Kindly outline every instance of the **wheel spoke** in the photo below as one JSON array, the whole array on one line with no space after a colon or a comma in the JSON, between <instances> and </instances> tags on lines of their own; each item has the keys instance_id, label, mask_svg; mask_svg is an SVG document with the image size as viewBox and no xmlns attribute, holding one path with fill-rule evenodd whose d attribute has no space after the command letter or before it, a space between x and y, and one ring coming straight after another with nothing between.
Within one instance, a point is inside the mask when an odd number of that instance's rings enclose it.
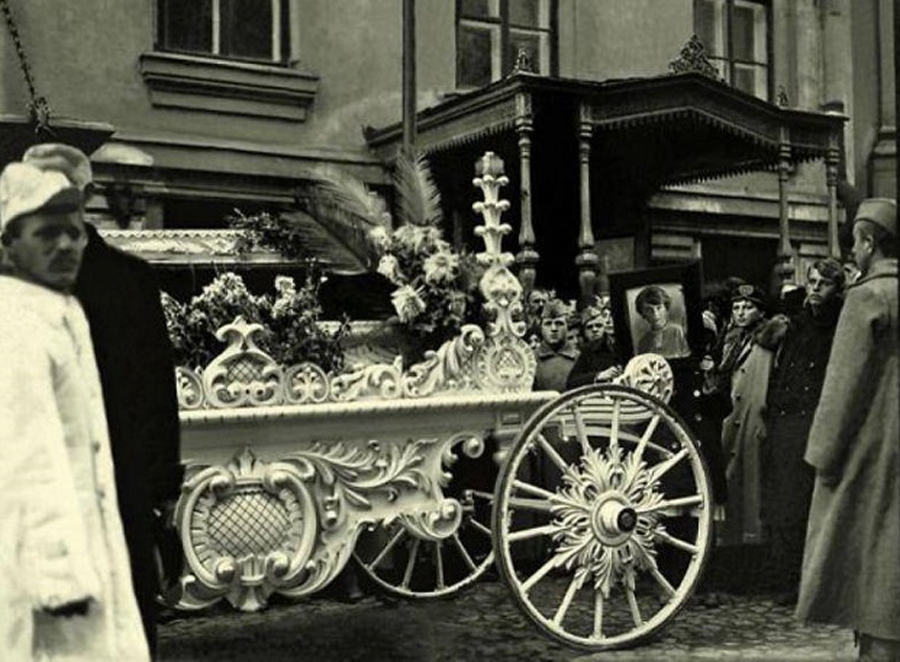
<instances>
[{"instance_id":1,"label":"wheel spoke","mask_svg":"<svg viewBox=\"0 0 900 662\"><path fill-rule=\"evenodd\" d=\"M656 530L653 535L660 540L675 547L694 555L699 551L698 547L683 540L674 537L662 530Z\"/></svg>"},{"instance_id":2,"label":"wheel spoke","mask_svg":"<svg viewBox=\"0 0 900 662\"><path fill-rule=\"evenodd\" d=\"M556 503L565 504L573 508L583 508L582 505L575 502L569 499L565 499L559 494L550 492L542 488L517 479L513 481L513 487L531 495L541 497L552 503ZM517 501L522 503L525 508L542 509L535 506L534 500L522 499L518 497L510 497L510 505Z\"/></svg>"},{"instance_id":3,"label":"wheel spoke","mask_svg":"<svg viewBox=\"0 0 900 662\"><path fill-rule=\"evenodd\" d=\"M552 620L553 623L558 626L562 623L576 593L583 583L577 576L573 576L573 577L559 606Z\"/></svg>"},{"instance_id":4,"label":"wheel spoke","mask_svg":"<svg viewBox=\"0 0 900 662\"><path fill-rule=\"evenodd\" d=\"M534 437L547 455L559 469L561 472L566 473L569 466L543 434L539 432Z\"/></svg>"},{"instance_id":5,"label":"wheel spoke","mask_svg":"<svg viewBox=\"0 0 900 662\"><path fill-rule=\"evenodd\" d=\"M635 626L639 626L643 624L643 620L638 603L636 598L634 589L631 586L625 585L625 591L629 607Z\"/></svg>"},{"instance_id":6,"label":"wheel spoke","mask_svg":"<svg viewBox=\"0 0 900 662\"><path fill-rule=\"evenodd\" d=\"M443 560L442 547L442 541L437 541L435 547L435 554L437 581L437 588L441 589L445 588L445 581Z\"/></svg>"},{"instance_id":7,"label":"wheel spoke","mask_svg":"<svg viewBox=\"0 0 900 662\"><path fill-rule=\"evenodd\" d=\"M414 568L419 547L421 540L418 538L414 538L413 546L410 552L405 571L402 583L402 587L407 590L410 584Z\"/></svg>"},{"instance_id":8,"label":"wheel spoke","mask_svg":"<svg viewBox=\"0 0 900 662\"><path fill-rule=\"evenodd\" d=\"M471 519L468 524L475 530L489 537L492 535L490 528L475 519Z\"/></svg>"},{"instance_id":9,"label":"wheel spoke","mask_svg":"<svg viewBox=\"0 0 900 662\"><path fill-rule=\"evenodd\" d=\"M666 593L669 598L675 595L676 591L655 565L650 568L650 573Z\"/></svg>"},{"instance_id":10,"label":"wheel spoke","mask_svg":"<svg viewBox=\"0 0 900 662\"><path fill-rule=\"evenodd\" d=\"M582 447L582 454L587 455L592 451L585 423L583 418L577 407L573 404L571 408L574 420L578 438Z\"/></svg>"},{"instance_id":11,"label":"wheel spoke","mask_svg":"<svg viewBox=\"0 0 900 662\"><path fill-rule=\"evenodd\" d=\"M603 638L602 628L603 622L604 600L603 594L601 590L595 588L594 597L594 607L593 638L598 639Z\"/></svg>"},{"instance_id":12,"label":"wheel spoke","mask_svg":"<svg viewBox=\"0 0 900 662\"><path fill-rule=\"evenodd\" d=\"M528 594L532 588L548 574L552 569L558 565L557 557L552 557L546 562L522 584L522 591L524 594Z\"/></svg>"},{"instance_id":13,"label":"wheel spoke","mask_svg":"<svg viewBox=\"0 0 900 662\"><path fill-rule=\"evenodd\" d=\"M684 513L683 511L686 506L690 506L702 504L703 500L702 496L697 495L661 501L652 507L639 509L636 512L643 514L664 511L669 511L664 514L671 516L676 516ZM688 509L689 514L693 509Z\"/></svg>"},{"instance_id":14,"label":"wheel spoke","mask_svg":"<svg viewBox=\"0 0 900 662\"><path fill-rule=\"evenodd\" d=\"M670 470L679 462L686 457L687 457L689 452L687 448L684 448L676 454L665 461L651 467L650 471L654 481L658 480L666 473Z\"/></svg>"},{"instance_id":15,"label":"wheel spoke","mask_svg":"<svg viewBox=\"0 0 900 662\"><path fill-rule=\"evenodd\" d=\"M552 535L560 531L560 527L555 524L549 524L543 526L519 530L514 532L510 532L508 538L510 542L515 542L548 535Z\"/></svg>"},{"instance_id":16,"label":"wheel spoke","mask_svg":"<svg viewBox=\"0 0 900 662\"><path fill-rule=\"evenodd\" d=\"M650 439L654 433L661 419L661 415L657 414L652 418L640 439L639 443L634 452L635 461L634 462L636 466L640 464L644 451Z\"/></svg>"},{"instance_id":17,"label":"wheel spoke","mask_svg":"<svg viewBox=\"0 0 900 662\"><path fill-rule=\"evenodd\" d=\"M616 399L613 404L610 440L609 447L611 451L619 446L620 409L621 401L620 399Z\"/></svg>"},{"instance_id":18,"label":"wheel spoke","mask_svg":"<svg viewBox=\"0 0 900 662\"><path fill-rule=\"evenodd\" d=\"M401 527L376 557L376 558L364 566L369 570L372 570L378 566L390 552L394 547L403 537L406 533L405 529Z\"/></svg>"},{"instance_id":19,"label":"wheel spoke","mask_svg":"<svg viewBox=\"0 0 900 662\"><path fill-rule=\"evenodd\" d=\"M477 567L470 554L461 541L458 534L454 533L451 538L453 541L458 551L466 564L471 571L475 571Z\"/></svg>"},{"instance_id":20,"label":"wheel spoke","mask_svg":"<svg viewBox=\"0 0 900 662\"><path fill-rule=\"evenodd\" d=\"M509 503L512 508L519 509L533 510L543 512L550 512L552 505L549 501L536 499L530 499L518 497L510 497Z\"/></svg>"}]
</instances>

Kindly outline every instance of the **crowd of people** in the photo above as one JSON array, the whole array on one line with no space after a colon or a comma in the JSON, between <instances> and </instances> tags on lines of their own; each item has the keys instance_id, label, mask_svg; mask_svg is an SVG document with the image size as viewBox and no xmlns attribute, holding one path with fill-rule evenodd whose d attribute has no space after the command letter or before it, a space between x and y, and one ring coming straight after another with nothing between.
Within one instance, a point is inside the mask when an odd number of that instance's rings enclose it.
<instances>
[{"instance_id":1,"label":"crowd of people","mask_svg":"<svg viewBox=\"0 0 900 662\"><path fill-rule=\"evenodd\" d=\"M670 297L662 287L645 286L633 304L649 329L636 341L634 353L654 352L669 358L676 378L671 405L690 425L709 467L717 522L711 576L725 576L725 581L702 586L706 602L719 605L724 591L771 590L779 604L794 605L801 620L833 623L854 629L859 635L861 659L900 659L900 433L898 426L897 228L895 200L864 200L851 222L852 240L845 263L827 256L810 263L802 287L783 286L774 296L737 276L705 288L702 339L690 347L683 328L669 321ZM616 378L629 357L618 351L609 297L597 297L577 313L574 302L564 303L545 290L531 291L526 305L537 366L533 389L559 391Z\"/></svg>"}]
</instances>

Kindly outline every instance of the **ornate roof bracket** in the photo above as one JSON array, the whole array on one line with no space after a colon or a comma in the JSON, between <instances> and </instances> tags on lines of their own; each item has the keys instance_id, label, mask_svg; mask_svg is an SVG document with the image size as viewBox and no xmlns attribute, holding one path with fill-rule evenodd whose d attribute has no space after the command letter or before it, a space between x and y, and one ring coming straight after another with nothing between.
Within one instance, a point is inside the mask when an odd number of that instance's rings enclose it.
<instances>
[{"instance_id":1,"label":"ornate roof bracket","mask_svg":"<svg viewBox=\"0 0 900 662\"><path fill-rule=\"evenodd\" d=\"M692 72L696 72L720 82L725 82L707 56L705 47L697 35L693 34L689 40L682 48L678 56L669 63L669 69L673 74Z\"/></svg>"}]
</instances>

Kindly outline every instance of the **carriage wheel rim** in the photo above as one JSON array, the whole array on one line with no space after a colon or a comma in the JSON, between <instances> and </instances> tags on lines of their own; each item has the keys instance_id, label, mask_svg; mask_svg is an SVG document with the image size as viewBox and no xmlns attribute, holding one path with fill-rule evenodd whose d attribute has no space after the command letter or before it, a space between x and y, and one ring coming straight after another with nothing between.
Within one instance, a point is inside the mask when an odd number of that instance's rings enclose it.
<instances>
[{"instance_id":1,"label":"carriage wheel rim","mask_svg":"<svg viewBox=\"0 0 900 662\"><path fill-rule=\"evenodd\" d=\"M711 545L712 513L711 493L707 470L702 456L686 425L667 405L654 397L629 387L614 385L592 385L569 392L538 410L526 424L510 452L498 478L493 512L494 552L500 574L508 584L521 611L546 634L570 646L594 651L629 647L637 644L661 630L686 604L697 584L707 561ZM668 598L648 619L640 615L632 628L620 634L606 636L599 624L588 636L571 632L565 628L566 608L561 603L556 613L550 613L533 603L530 592L543 578L534 581L534 575L520 579L518 565L512 557L511 536L523 535L522 530L512 531L510 527L513 493L522 488L514 482L531 448L543 449L536 439L547 423L564 411L574 411L573 406L605 397L613 402L638 404L654 412L653 416L673 434L680 450L672 455L687 459L701 505L687 512L689 517L696 517L696 533L691 542L680 540L673 541L693 549L683 575ZM640 509L614 489L596 493L588 520L594 540L604 552L626 546L642 525ZM571 583L563 602L589 586L592 574L583 565L571 564L567 570L558 544L553 555L538 571L568 572L571 576ZM595 587L595 619L602 620L604 593ZM637 611L636 600L628 602ZM584 459L584 452L574 464ZM665 450L657 446L658 454ZM643 451L651 445L648 440ZM618 521L621 514L625 521Z\"/></svg>"}]
</instances>

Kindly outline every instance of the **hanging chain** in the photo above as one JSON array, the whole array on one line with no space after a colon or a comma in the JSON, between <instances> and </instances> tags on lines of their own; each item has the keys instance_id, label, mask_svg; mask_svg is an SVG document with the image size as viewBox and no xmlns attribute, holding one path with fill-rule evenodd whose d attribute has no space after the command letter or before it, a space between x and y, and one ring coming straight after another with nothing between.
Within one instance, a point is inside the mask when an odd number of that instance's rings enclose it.
<instances>
[{"instance_id":1,"label":"hanging chain","mask_svg":"<svg viewBox=\"0 0 900 662\"><path fill-rule=\"evenodd\" d=\"M47 97L37 95L34 81L17 26L11 11L8 0L0 0L0 9L3 13L7 28L13 43L28 90L30 99L26 106L30 119L33 124L36 135L54 134L49 125L51 110Z\"/></svg>"}]
</instances>

